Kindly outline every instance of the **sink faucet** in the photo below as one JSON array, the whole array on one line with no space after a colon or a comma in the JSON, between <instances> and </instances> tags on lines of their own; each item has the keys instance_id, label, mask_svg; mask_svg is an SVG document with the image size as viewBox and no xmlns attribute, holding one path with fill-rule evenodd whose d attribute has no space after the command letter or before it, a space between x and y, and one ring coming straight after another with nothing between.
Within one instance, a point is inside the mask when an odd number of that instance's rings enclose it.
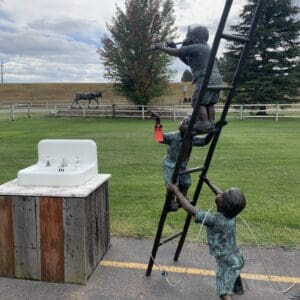
<instances>
[{"instance_id":1,"label":"sink faucet","mask_svg":"<svg viewBox=\"0 0 300 300\"><path fill-rule=\"evenodd\" d=\"M65 158L63 158L62 161L61 167L66 167L67 165L67 161L66 163Z\"/></svg>"},{"instance_id":2,"label":"sink faucet","mask_svg":"<svg viewBox=\"0 0 300 300\"><path fill-rule=\"evenodd\" d=\"M46 158L46 167L50 167L51 163L50 165L50 158L48 155Z\"/></svg>"}]
</instances>

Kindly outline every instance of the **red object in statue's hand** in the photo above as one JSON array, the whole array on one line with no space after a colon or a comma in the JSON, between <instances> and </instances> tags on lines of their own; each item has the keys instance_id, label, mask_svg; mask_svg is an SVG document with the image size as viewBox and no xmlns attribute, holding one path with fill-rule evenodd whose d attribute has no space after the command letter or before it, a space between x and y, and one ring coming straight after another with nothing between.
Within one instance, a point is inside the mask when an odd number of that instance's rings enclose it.
<instances>
[{"instance_id":1,"label":"red object in statue's hand","mask_svg":"<svg viewBox=\"0 0 300 300\"><path fill-rule=\"evenodd\" d=\"M158 124L160 125L155 125L154 132L154 137L155 141L160 142L164 141L163 140L163 132L162 125Z\"/></svg>"}]
</instances>

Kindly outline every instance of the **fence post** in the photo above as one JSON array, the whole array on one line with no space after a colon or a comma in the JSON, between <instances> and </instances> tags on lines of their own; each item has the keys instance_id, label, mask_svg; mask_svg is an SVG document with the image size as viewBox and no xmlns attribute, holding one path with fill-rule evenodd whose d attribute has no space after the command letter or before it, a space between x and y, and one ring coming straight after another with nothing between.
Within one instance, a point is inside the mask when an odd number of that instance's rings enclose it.
<instances>
[{"instance_id":1,"label":"fence post","mask_svg":"<svg viewBox=\"0 0 300 300\"><path fill-rule=\"evenodd\" d=\"M241 104L240 107L240 120L243 120L243 104Z\"/></svg>"},{"instance_id":2,"label":"fence post","mask_svg":"<svg viewBox=\"0 0 300 300\"><path fill-rule=\"evenodd\" d=\"M57 116L57 105L54 105L54 114L56 118Z\"/></svg>"},{"instance_id":3,"label":"fence post","mask_svg":"<svg viewBox=\"0 0 300 300\"><path fill-rule=\"evenodd\" d=\"M142 118L144 121L145 117L145 108L143 104L142 106Z\"/></svg>"},{"instance_id":4,"label":"fence post","mask_svg":"<svg viewBox=\"0 0 300 300\"><path fill-rule=\"evenodd\" d=\"M87 117L86 116L86 112L85 105L82 106L83 118Z\"/></svg>"},{"instance_id":5,"label":"fence post","mask_svg":"<svg viewBox=\"0 0 300 300\"><path fill-rule=\"evenodd\" d=\"M29 103L27 104L28 114L28 118L31 118L31 103Z\"/></svg>"},{"instance_id":6,"label":"fence post","mask_svg":"<svg viewBox=\"0 0 300 300\"><path fill-rule=\"evenodd\" d=\"M14 105L11 105L11 120L14 121L15 119L15 114Z\"/></svg>"},{"instance_id":7,"label":"fence post","mask_svg":"<svg viewBox=\"0 0 300 300\"><path fill-rule=\"evenodd\" d=\"M278 121L279 117L279 105L277 102L276 107L276 113L275 120Z\"/></svg>"},{"instance_id":8,"label":"fence post","mask_svg":"<svg viewBox=\"0 0 300 300\"><path fill-rule=\"evenodd\" d=\"M115 118L115 104L112 104L112 118Z\"/></svg>"},{"instance_id":9,"label":"fence post","mask_svg":"<svg viewBox=\"0 0 300 300\"><path fill-rule=\"evenodd\" d=\"M173 119L175 122L176 119L176 115L175 106L173 103Z\"/></svg>"}]
</instances>

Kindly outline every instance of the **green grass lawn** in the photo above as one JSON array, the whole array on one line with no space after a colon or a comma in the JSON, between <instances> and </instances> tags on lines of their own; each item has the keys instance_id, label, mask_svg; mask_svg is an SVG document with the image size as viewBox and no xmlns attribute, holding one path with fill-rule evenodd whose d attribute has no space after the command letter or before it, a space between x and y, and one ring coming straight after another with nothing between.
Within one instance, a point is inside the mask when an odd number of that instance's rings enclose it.
<instances>
[{"instance_id":1,"label":"green grass lawn","mask_svg":"<svg viewBox=\"0 0 300 300\"><path fill-rule=\"evenodd\" d=\"M113 235L154 238L165 196L165 189L162 177L162 159L167 149L165 145L158 144L153 141L153 120L72 119L37 118L33 119L18 119L14 121L0 121L0 184L16 177L17 171L35 163L37 159L37 142L45 138L89 138L95 140L98 146L99 172L113 174L110 183L110 203L111 231ZM261 244L295 247L300 247L300 207L299 203L300 179L300 120L281 120L277 122L273 120L256 119L254 120L229 120L229 124L224 128L220 139L208 174L212 181L223 189L233 186L239 186L247 197L247 206L242 215L249 223ZM185 213L181 211L168 215L164 235L170 235L181 230L185 219ZM190 167L202 166L207 148L194 148L190 162ZM214 205L214 195L205 187L197 206L207 209ZM246 244L254 244L253 239L241 221L238 221L239 242ZM193 240L198 232L198 226L192 222L187 239ZM178 122L164 121L165 131L177 130ZM189 192L191 198L198 175L193 175L193 186Z\"/></svg>"}]
</instances>

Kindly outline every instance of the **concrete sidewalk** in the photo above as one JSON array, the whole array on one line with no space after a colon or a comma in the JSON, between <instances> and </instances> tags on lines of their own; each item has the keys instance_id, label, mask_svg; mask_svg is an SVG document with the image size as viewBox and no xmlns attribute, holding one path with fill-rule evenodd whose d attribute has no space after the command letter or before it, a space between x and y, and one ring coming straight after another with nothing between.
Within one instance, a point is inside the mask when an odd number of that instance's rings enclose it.
<instances>
[{"instance_id":1,"label":"concrete sidewalk","mask_svg":"<svg viewBox=\"0 0 300 300\"><path fill-rule=\"evenodd\" d=\"M206 245L186 242L178 262L174 264L173 257L177 244L172 242L165 245L160 248L157 255L157 263L169 267L169 280L173 282L181 281L180 285L173 287L168 284L160 271L154 270L149 278L145 276L145 272L153 244L153 240L118 238L112 238L110 248L99 266L92 275L86 285L60 284L35 281L0 278L0 299L40 299L44 300L65 299L108 299L161 299L218 300L215 289L215 280L213 272L215 265L214 258L209 256ZM242 247L246 262L242 277L243 277L247 288L245 295L234 295L234 300L271 300L300 299L300 250L271 249L261 248L272 280L272 284L265 275L266 271L260 257L258 249L254 247ZM294 282L298 282L287 294L283 295L277 290L284 290Z\"/></svg>"}]
</instances>

